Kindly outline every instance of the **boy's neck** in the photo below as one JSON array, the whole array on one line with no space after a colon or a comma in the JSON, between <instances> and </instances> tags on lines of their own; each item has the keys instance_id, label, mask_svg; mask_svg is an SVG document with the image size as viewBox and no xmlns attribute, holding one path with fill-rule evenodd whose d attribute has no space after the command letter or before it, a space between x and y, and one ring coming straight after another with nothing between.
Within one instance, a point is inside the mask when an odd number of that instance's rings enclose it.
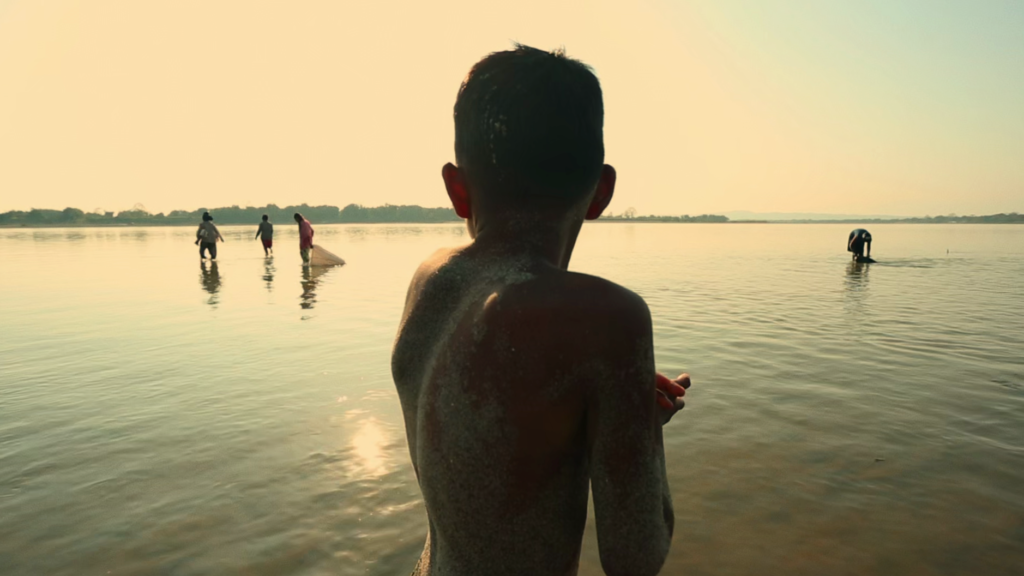
<instances>
[{"instance_id":1,"label":"boy's neck","mask_svg":"<svg viewBox=\"0 0 1024 576\"><path fill-rule=\"evenodd\" d=\"M521 258L546 264L566 271L579 232L584 218L565 217L542 220L532 216L521 216L504 216L493 219L476 216L470 224L474 238L474 244L480 251L504 258Z\"/></svg>"}]
</instances>

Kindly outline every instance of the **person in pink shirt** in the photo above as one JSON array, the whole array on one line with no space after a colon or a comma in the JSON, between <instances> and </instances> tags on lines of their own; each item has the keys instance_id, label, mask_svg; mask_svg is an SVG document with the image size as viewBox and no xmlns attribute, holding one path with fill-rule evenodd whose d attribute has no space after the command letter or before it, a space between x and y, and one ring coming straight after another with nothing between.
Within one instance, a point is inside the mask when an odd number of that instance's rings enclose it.
<instances>
[{"instance_id":1,"label":"person in pink shirt","mask_svg":"<svg viewBox=\"0 0 1024 576\"><path fill-rule=\"evenodd\" d=\"M295 213L294 217L299 226L300 242L300 253L304 263L308 264L310 260L310 256L313 245L314 230L309 221L304 218L300 213Z\"/></svg>"}]
</instances>

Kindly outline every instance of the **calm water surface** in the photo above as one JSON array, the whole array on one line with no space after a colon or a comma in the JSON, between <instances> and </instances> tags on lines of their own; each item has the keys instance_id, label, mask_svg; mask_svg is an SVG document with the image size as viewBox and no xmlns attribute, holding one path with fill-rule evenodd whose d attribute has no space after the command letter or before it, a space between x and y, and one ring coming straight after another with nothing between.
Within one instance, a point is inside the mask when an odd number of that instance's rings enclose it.
<instances>
[{"instance_id":1,"label":"calm water surface","mask_svg":"<svg viewBox=\"0 0 1024 576\"><path fill-rule=\"evenodd\" d=\"M317 226L318 241L350 262L344 268L308 271L301 268L293 227L279 224L276 258L266 261L250 227L227 227L217 267L199 265L191 228L0 229L0 574L11 575L162 574L287 574L393 575L409 573L423 544L426 524L389 370L390 348L409 278L418 262L437 248L469 240L457 225ZM664 574L748 575L753 574L1022 574L1024 562L1024 226L874 225L876 265L851 265L844 250L849 225L743 225L598 224L585 226L571 267L623 283L646 297L654 316L658 369L669 374L689 370L696 381L686 408L666 429L666 451L677 516L676 537ZM581 575L601 575L592 521L585 536Z\"/></svg>"}]
</instances>

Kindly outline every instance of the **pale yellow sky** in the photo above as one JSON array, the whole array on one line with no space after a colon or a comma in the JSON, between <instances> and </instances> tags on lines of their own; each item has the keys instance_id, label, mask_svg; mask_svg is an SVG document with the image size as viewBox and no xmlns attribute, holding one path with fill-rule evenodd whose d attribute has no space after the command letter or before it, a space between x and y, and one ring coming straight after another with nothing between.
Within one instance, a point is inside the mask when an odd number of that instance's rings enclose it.
<instances>
[{"instance_id":1,"label":"pale yellow sky","mask_svg":"<svg viewBox=\"0 0 1024 576\"><path fill-rule=\"evenodd\" d=\"M690 214L736 210L911 215L1024 211L1024 2L926 0L841 2L730 0L619 2L366 2L218 0L0 0L0 210L38 208L126 209L139 201L152 211L240 204L445 204L439 168L453 157L452 105L461 79L477 59L516 40L545 49L560 47L595 67L605 91L607 160L620 171L615 212L634 206L640 213Z\"/></svg>"}]
</instances>

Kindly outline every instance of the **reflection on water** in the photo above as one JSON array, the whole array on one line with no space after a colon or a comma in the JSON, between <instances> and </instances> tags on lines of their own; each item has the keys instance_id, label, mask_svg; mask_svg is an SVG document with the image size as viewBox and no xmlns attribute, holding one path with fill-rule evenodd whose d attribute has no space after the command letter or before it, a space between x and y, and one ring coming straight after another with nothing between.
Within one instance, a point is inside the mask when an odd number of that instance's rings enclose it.
<instances>
[{"instance_id":1,"label":"reflection on water","mask_svg":"<svg viewBox=\"0 0 1024 576\"><path fill-rule=\"evenodd\" d=\"M848 265L846 271L846 289L849 291L862 291L868 289L868 275L871 264L852 261Z\"/></svg>"},{"instance_id":2,"label":"reflection on water","mask_svg":"<svg viewBox=\"0 0 1024 576\"><path fill-rule=\"evenodd\" d=\"M423 236L438 238L442 242L449 242L460 243L467 234L466 226L460 225L423 226L407 225L350 225L341 229L349 242L363 242L369 240L378 241L393 238L405 240L412 237Z\"/></svg>"},{"instance_id":3,"label":"reflection on water","mask_svg":"<svg viewBox=\"0 0 1024 576\"><path fill-rule=\"evenodd\" d=\"M213 261L208 265L204 259L201 263L200 283L203 289L211 295L206 303L215 308L219 302L219 293L221 286L221 279L217 262Z\"/></svg>"},{"instance_id":4,"label":"reflection on water","mask_svg":"<svg viewBox=\"0 0 1024 576\"><path fill-rule=\"evenodd\" d=\"M846 312L858 315L864 313L864 307L868 297L869 277L869 272L871 264L854 261L850 261L846 268L844 292L844 307Z\"/></svg>"},{"instance_id":5,"label":"reflection on water","mask_svg":"<svg viewBox=\"0 0 1024 576\"><path fill-rule=\"evenodd\" d=\"M271 256L265 258L264 265L264 274L262 278L266 284L265 284L268 291L272 291L273 285L272 285L276 269L274 266L274 258Z\"/></svg>"},{"instance_id":6,"label":"reflection on water","mask_svg":"<svg viewBox=\"0 0 1024 576\"><path fill-rule=\"evenodd\" d=\"M303 291L300 297L300 307L303 309L313 309L317 301L317 297L316 290L321 280L321 277L328 272L331 268L318 266L303 266L301 286Z\"/></svg>"},{"instance_id":7,"label":"reflection on water","mask_svg":"<svg viewBox=\"0 0 1024 576\"><path fill-rule=\"evenodd\" d=\"M466 242L465 227L458 225L319 226L351 264L325 277L328 269L302 268L297 250L283 250L270 261L249 240L252 227L220 227L227 240L216 263L203 263L196 294L194 227L149 228L146 238L131 228L0 230L2 325L0 332L0 575L61 576L84 574L203 574L386 576L409 573L423 548L426 517L404 434L404 422L388 369L391 347L412 271L437 248ZM1019 575L1024 557L1024 318L1024 226L887 225L884 259L870 266L853 264L837 238L846 239L847 225L605 224L585 225L570 268L620 282L646 298L653 316L658 369L667 372L689 371L697 382L687 408L664 429L666 466L676 502L676 537L662 574L830 576L870 574ZM581 551L580 576L602 576L592 514ZM280 241L298 243L297 230L283 227ZM110 269L132 270L113 278Z\"/></svg>"},{"instance_id":8,"label":"reflection on water","mask_svg":"<svg viewBox=\"0 0 1024 576\"><path fill-rule=\"evenodd\" d=\"M364 420L359 424L359 428L351 440L354 453L358 459L358 465L364 478L376 478L387 472L385 449L388 443L388 438L379 423L372 417Z\"/></svg>"}]
</instances>

